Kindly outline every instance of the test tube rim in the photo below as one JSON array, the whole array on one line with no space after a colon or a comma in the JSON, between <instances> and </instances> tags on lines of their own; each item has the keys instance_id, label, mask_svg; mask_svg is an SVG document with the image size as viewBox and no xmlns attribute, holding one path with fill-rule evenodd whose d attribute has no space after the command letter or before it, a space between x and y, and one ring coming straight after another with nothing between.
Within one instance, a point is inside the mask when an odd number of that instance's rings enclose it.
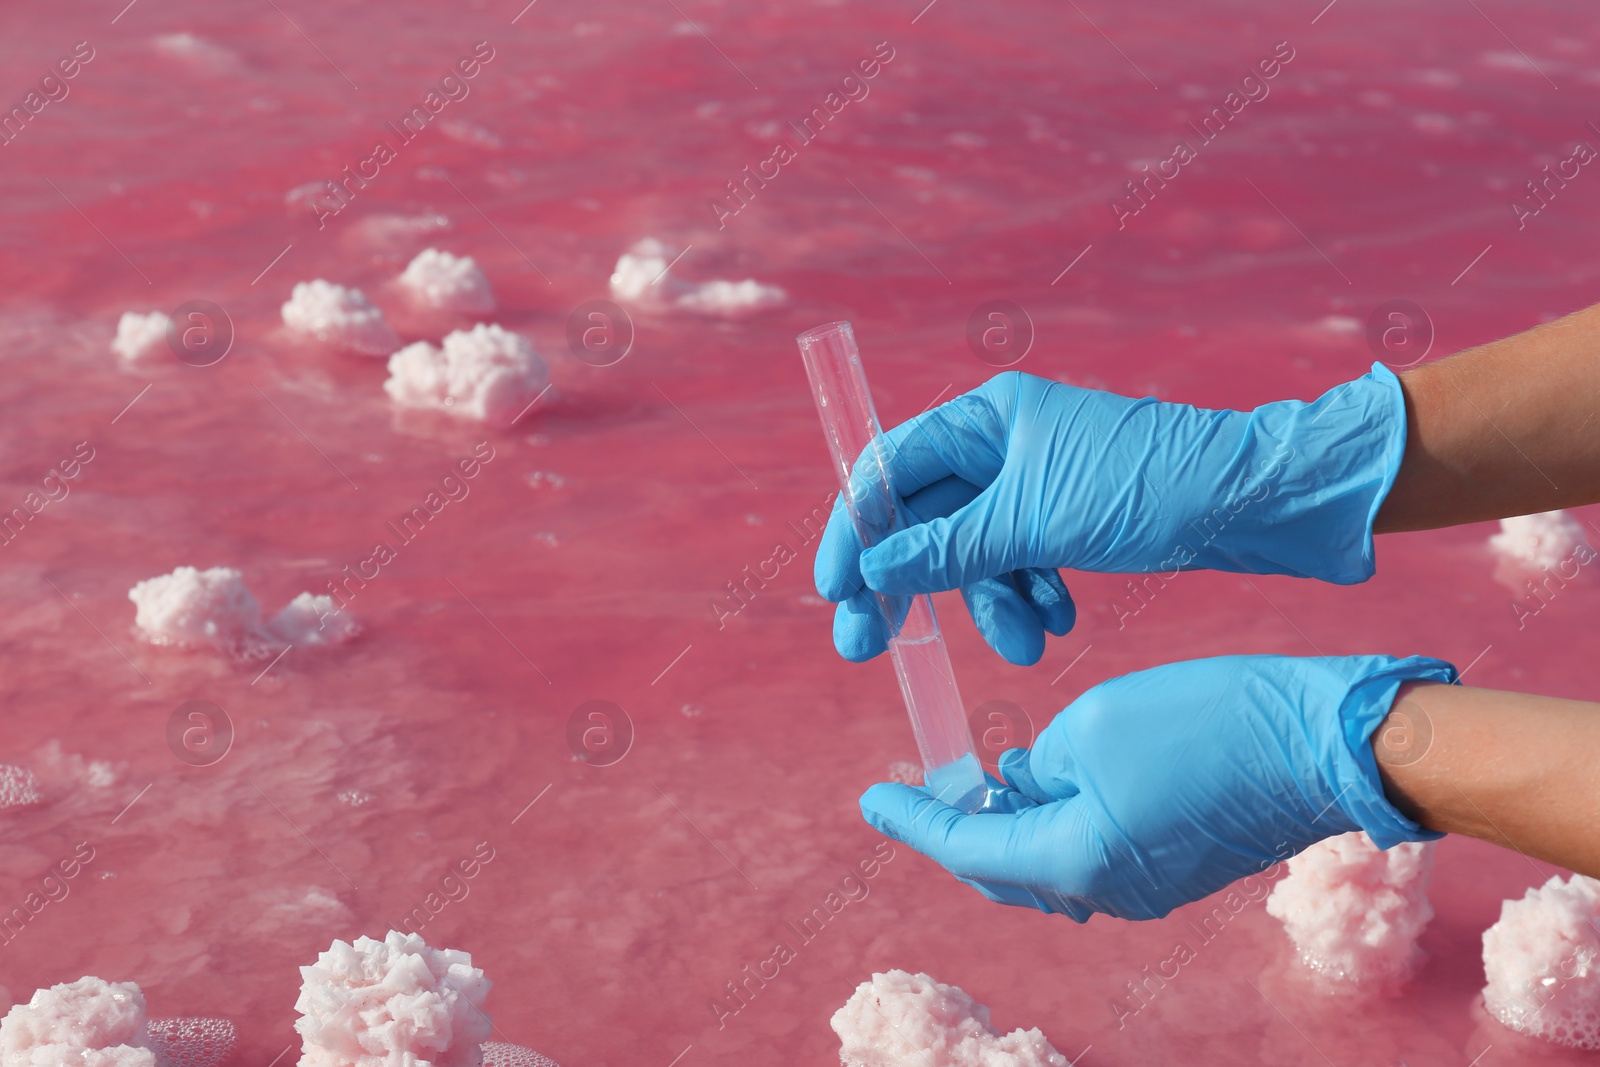
<instances>
[{"instance_id":1,"label":"test tube rim","mask_svg":"<svg viewBox=\"0 0 1600 1067\"><path fill-rule=\"evenodd\" d=\"M848 331L853 335L853 329L850 320L839 320L812 327L796 335L796 342L803 345L816 341L829 334L842 331Z\"/></svg>"}]
</instances>

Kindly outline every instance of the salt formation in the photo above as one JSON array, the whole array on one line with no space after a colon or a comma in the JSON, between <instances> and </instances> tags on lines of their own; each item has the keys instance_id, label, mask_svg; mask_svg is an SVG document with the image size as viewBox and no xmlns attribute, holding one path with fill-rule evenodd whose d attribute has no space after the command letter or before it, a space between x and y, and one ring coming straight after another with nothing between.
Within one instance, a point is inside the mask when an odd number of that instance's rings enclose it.
<instances>
[{"instance_id":1,"label":"salt formation","mask_svg":"<svg viewBox=\"0 0 1600 1067\"><path fill-rule=\"evenodd\" d=\"M615 299L637 303L649 302L652 298L652 286L666 282L662 276L669 266L668 249L663 243L653 238L645 238L620 257L610 278L610 291Z\"/></svg>"},{"instance_id":2,"label":"salt formation","mask_svg":"<svg viewBox=\"0 0 1600 1067\"><path fill-rule=\"evenodd\" d=\"M483 1060L483 1067L561 1067L557 1062L541 1053L523 1046L499 1042L487 1042L482 1046Z\"/></svg>"},{"instance_id":3,"label":"salt formation","mask_svg":"<svg viewBox=\"0 0 1600 1067\"><path fill-rule=\"evenodd\" d=\"M444 411L459 417L499 423L512 421L537 397L549 381L548 368L526 339L497 325L478 324L470 331L456 331L445 337L440 348L426 342L417 342L394 353L388 363L389 377L383 388L401 406Z\"/></svg>"},{"instance_id":4,"label":"salt formation","mask_svg":"<svg viewBox=\"0 0 1600 1067\"><path fill-rule=\"evenodd\" d=\"M367 355L386 356L399 348L399 340L384 318L382 311L372 304L361 291L318 279L295 284L290 300L281 306L283 321L289 328L313 337L322 343Z\"/></svg>"},{"instance_id":5,"label":"salt formation","mask_svg":"<svg viewBox=\"0 0 1600 1067\"><path fill-rule=\"evenodd\" d=\"M990 1009L974 1000L958 987L942 984L927 975L891 970L861 984L847 1003L834 1014L830 1023L841 1040L840 1060L844 1067L1067 1067L1068 1060L1051 1046L1039 1029L1019 1030L1003 1036L990 1025Z\"/></svg>"},{"instance_id":6,"label":"salt formation","mask_svg":"<svg viewBox=\"0 0 1600 1067\"><path fill-rule=\"evenodd\" d=\"M698 284L680 283L665 277L671 263L666 245L653 238L645 238L620 257L610 280L611 293L616 299L634 304L672 306L702 314L732 318L781 305L787 301L787 293L780 287L764 285L750 278L739 282L716 280Z\"/></svg>"},{"instance_id":7,"label":"salt formation","mask_svg":"<svg viewBox=\"0 0 1600 1067\"><path fill-rule=\"evenodd\" d=\"M350 618L334 614L335 606L330 597L302 593L269 622L264 622L262 609L236 568L215 567L202 571L192 567L178 567L171 573L139 582L127 594L136 607L135 626L151 644L187 648L212 648L245 658L265 655L274 644L323 645L343 643L360 631Z\"/></svg>"},{"instance_id":8,"label":"salt formation","mask_svg":"<svg viewBox=\"0 0 1600 1067\"><path fill-rule=\"evenodd\" d=\"M236 1042L235 1028L229 1020L216 1018L175 1018L149 1021L146 1035L161 1067L217 1067L228 1059Z\"/></svg>"},{"instance_id":9,"label":"salt formation","mask_svg":"<svg viewBox=\"0 0 1600 1067\"><path fill-rule=\"evenodd\" d=\"M165 313L154 311L147 314L126 311L119 320L116 335L110 346L112 351L125 361L132 363L147 359L165 350L166 335L171 321Z\"/></svg>"},{"instance_id":10,"label":"salt formation","mask_svg":"<svg viewBox=\"0 0 1600 1067\"><path fill-rule=\"evenodd\" d=\"M30 806L41 802L42 798L39 792L37 779L33 772L27 768L8 764L0 764L0 812L10 808Z\"/></svg>"},{"instance_id":11,"label":"salt formation","mask_svg":"<svg viewBox=\"0 0 1600 1067\"><path fill-rule=\"evenodd\" d=\"M341 644L360 633L359 625L349 616L338 613L338 607L331 596L301 592L268 624L273 634L296 646L329 645Z\"/></svg>"},{"instance_id":12,"label":"salt formation","mask_svg":"<svg viewBox=\"0 0 1600 1067\"><path fill-rule=\"evenodd\" d=\"M1328 837L1288 861L1288 873L1274 888L1266 903L1267 912L1282 922L1304 965L1317 974L1354 985L1392 986L1408 977L1422 956L1415 943L1433 914L1427 895L1433 860L1432 842L1401 843L1383 852L1363 832Z\"/></svg>"},{"instance_id":13,"label":"salt formation","mask_svg":"<svg viewBox=\"0 0 1600 1067\"><path fill-rule=\"evenodd\" d=\"M702 314L727 317L734 317L783 305L787 300L787 293L780 287L761 284L751 278L738 282L715 280L701 284L679 296L676 303L679 307Z\"/></svg>"},{"instance_id":14,"label":"salt formation","mask_svg":"<svg viewBox=\"0 0 1600 1067\"><path fill-rule=\"evenodd\" d=\"M1562 1045L1600 1051L1600 881L1575 874L1568 881L1554 876L1540 888L1529 888L1521 899L1503 901L1500 919L1483 934L1484 964L1488 980L1483 995L1486 1010L1508 1028Z\"/></svg>"},{"instance_id":15,"label":"salt formation","mask_svg":"<svg viewBox=\"0 0 1600 1067\"><path fill-rule=\"evenodd\" d=\"M0 1022L0 1067L155 1067L155 1056L146 1038L145 999L135 983L110 983L95 977L83 978L36 991L27 1004L15 1005Z\"/></svg>"},{"instance_id":16,"label":"salt formation","mask_svg":"<svg viewBox=\"0 0 1600 1067\"><path fill-rule=\"evenodd\" d=\"M1541 569L1554 568L1571 558L1579 547L1587 544L1581 524L1564 511L1557 510L1502 519L1500 532L1490 537L1489 542L1491 548L1507 559Z\"/></svg>"},{"instance_id":17,"label":"salt formation","mask_svg":"<svg viewBox=\"0 0 1600 1067\"><path fill-rule=\"evenodd\" d=\"M493 1028L480 1007L492 984L465 951L430 949L419 935L390 931L383 941L361 936L351 943L336 940L313 966L300 968L303 982L296 1008L302 1016L294 1025L304 1040L300 1067L478 1067L485 1057L481 1046Z\"/></svg>"},{"instance_id":18,"label":"salt formation","mask_svg":"<svg viewBox=\"0 0 1600 1067\"><path fill-rule=\"evenodd\" d=\"M448 252L428 248L419 253L409 264L399 278L400 283L419 303L444 310L464 312L485 312L494 310L496 303L485 276L470 256L458 257Z\"/></svg>"}]
</instances>

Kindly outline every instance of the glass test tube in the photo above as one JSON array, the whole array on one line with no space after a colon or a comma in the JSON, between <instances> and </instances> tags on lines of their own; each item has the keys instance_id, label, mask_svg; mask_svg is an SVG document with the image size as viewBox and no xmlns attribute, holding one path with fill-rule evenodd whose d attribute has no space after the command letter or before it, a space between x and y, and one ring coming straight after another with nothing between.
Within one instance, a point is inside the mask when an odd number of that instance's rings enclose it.
<instances>
[{"instance_id":1,"label":"glass test tube","mask_svg":"<svg viewBox=\"0 0 1600 1067\"><path fill-rule=\"evenodd\" d=\"M979 810L987 796L986 779L973 747L970 730L930 596L874 596L888 626L890 652L924 766L924 782L937 799L969 813ZM863 546L870 548L904 525L891 479L888 446L881 432L850 322L835 322L807 330L797 338L846 506Z\"/></svg>"}]
</instances>

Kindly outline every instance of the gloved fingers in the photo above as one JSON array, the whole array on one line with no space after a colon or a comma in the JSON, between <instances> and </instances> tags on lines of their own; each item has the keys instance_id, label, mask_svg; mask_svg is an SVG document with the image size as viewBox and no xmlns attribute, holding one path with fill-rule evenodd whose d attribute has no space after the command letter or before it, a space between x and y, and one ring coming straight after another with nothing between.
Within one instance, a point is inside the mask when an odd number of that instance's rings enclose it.
<instances>
[{"instance_id":1,"label":"gloved fingers","mask_svg":"<svg viewBox=\"0 0 1600 1067\"><path fill-rule=\"evenodd\" d=\"M1044 887L1073 896L1076 884L1100 870L1096 835L1081 804L1065 801L1027 809L1015 814L966 814L935 799L925 790L896 783L878 783L867 790L859 800L863 816L873 828L931 858L959 878L1018 886Z\"/></svg>"},{"instance_id":2,"label":"gloved fingers","mask_svg":"<svg viewBox=\"0 0 1600 1067\"><path fill-rule=\"evenodd\" d=\"M1003 464L1008 427L994 400L997 378L892 428L884 436L887 467L897 492L905 497L952 475L981 488L993 481Z\"/></svg>"},{"instance_id":3,"label":"gloved fingers","mask_svg":"<svg viewBox=\"0 0 1600 1067\"><path fill-rule=\"evenodd\" d=\"M863 585L859 564L862 547L858 534L847 510L845 496L836 496L819 544L814 566L815 583L820 596L832 602L839 602L859 591ZM915 525L928 518L952 514L975 498L980 491L977 487L956 477L948 477L900 499L904 525Z\"/></svg>"},{"instance_id":4,"label":"gloved fingers","mask_svg":"<svg viewBox=\"0 0 1600 1067\"><path fill-rule=\"evenodd\" d=\"M1045 633L1039 614L1034 606L1020 590L1011 574L983 579L961 588L963 599L974 622L987 643L1008 662L1021 666L1031 666L1039 661L1045 649Z\"/></svg>"},{"instance_id":5,"label":"gloved fingers","mask_svg":"<svg viewBox=\"0 0 1600 1067\"><path fill-rule=\"evenodd\" d=\"M1075 605L1059 572L1053 568L1025 568L1012 574L1012 578L1034 611L1043 629L1054 636L1063 636L1071 630L1076 620Z\"/></svg>"},{"instance_id":6,"label":"gloved fingers","mask_svg":"<svg viewBox=\"0 0 1600 1067\"><path fill-rule=\"evenodd\" d=\"M862 577L873 590L893 594L929 593L953 589L1027 566L1013 521L996 521L1002 483L996 483L949 517L938 517L891 534L861 556L859 564Z\"/></svg>"},{"instance_id":7,"label":"gloved fingers","mask_svg":"<svg viewBox=\"0 0 1600 1067\"><path fill-rule=\"evenodd\" d=\"M875 595L868 591L851 596L837 605L833 625L833 636L836 649L843 658L851 662L865 662L887 650L887 633L882 612Z\"/></svg>"},{"instance_id":8,"label":"gloved fingers","mask_svg":"<svg viewBox=\"0 0 1600 1067\"><path fill-rule=\"evenodd\" d=\"M998 766L1002 776L1012 788L1040 804L1077 797L1081 787L1076 759L1068 739L1069 716L1074 714L1076 702L1055 717L1036 737L1031 748L1017 748L1008 750L999 757Z\"/></svg>"},{"instance_id":9,"label":"gloved fingers","mask_svg":"<svg viewBox=\"0 0 1600 1067\"><path fill-rule=\"evenodd\" d=\"M1037 802L1011 787L1003 780L986 773L985 777L988 788L988 793L981 811L985 813L1014 814L1020 811L1037 806Z\"/></svg>"},{"instance_id":10,"label":"gloved fingers","mask_svg":"<svg viewBox=\"0 0 1600 1067\"><path fill-rule=\"evenodd\" d=\"M814 578L818 595L831 602L840 603L860 591L864 584L859 567L859 559L862 547L845 505L843 495L837 495L819 543L814 565Z\"/></svg>"}]
</instances>

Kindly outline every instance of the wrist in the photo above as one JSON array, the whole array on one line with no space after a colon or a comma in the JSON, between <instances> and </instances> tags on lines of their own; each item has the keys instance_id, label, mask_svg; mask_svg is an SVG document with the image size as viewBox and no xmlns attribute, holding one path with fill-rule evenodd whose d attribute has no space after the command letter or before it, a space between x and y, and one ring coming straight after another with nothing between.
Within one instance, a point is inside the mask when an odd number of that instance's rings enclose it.
<instances>
[{"instance_id":1,"label":"wrist","mask_svg":"<svg viewBox=\"0 0 1600 1067\"><path fill-rule=\"evenodd\" d=\"M1400 691L1414 692L1424 682L1446 688L1457 679L1456 668L1443 661L1426 657L1354 656L1343 661L1357 677L1347 690L1339 714L1345 742L1340 755L1349 761L1336 769L1336 788L1343 789L1341 806L1381 849L1405 841L1432 840L1442 835L1440 828L1416 816L1419 810L1408 801L1398 805L1388 790L1384 770L1421 763L1432 748L1432 719L1413 710L1411 702L1401 703ZM1380 749L1387 763L1379 763Z\"/></svg>"}]
</instances>

